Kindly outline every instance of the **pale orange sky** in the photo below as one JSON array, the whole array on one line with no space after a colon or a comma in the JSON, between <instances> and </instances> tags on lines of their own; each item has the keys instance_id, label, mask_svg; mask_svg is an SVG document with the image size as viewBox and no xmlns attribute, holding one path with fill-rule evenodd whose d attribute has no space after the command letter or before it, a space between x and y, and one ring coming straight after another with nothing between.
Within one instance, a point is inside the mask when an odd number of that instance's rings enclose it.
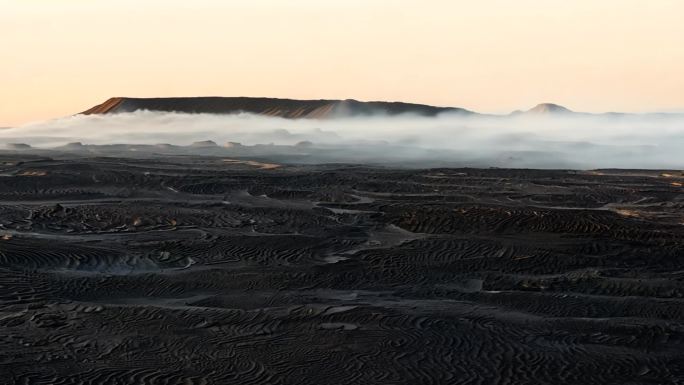
<instances>
[{"instance_id":1,"label":"pale orange sky","mask_svg":"<svg viewBox=\"0 0 684 385\"><path fill-rule=\"evenodd\" d=\"M353 98L361 100L395 100L462 107L482 112L503 112L530 107L539 102L555 102L580 111L648 111L684 109L684 0L486 0L480 1L432 0L135 0L0 0L0 127L76 113L113 96L260 96L302 98Z\"/></svg>"}]
</instances>

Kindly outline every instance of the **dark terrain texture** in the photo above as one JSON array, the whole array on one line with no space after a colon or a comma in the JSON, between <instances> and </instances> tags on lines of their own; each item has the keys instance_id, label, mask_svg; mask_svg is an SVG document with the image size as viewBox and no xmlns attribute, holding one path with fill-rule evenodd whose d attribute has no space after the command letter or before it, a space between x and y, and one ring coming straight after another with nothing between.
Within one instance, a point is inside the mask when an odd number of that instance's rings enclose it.
<instances>
[{"instance_id":1,"label":"dark terrain texture","mask_svg":"<svg viewBox=\"0 0 684 385\"><path fill-rule=\"evenodd\" d=\"M449 169L405 170L342 165L312 166L280 166L264 160L177 156L151 160L107 158L61 159L3 155L0 176L0 384L661 384L684 384L684 199L681 172L608 170L590 172L495 169Z\"/></svg>"}]
</instances>

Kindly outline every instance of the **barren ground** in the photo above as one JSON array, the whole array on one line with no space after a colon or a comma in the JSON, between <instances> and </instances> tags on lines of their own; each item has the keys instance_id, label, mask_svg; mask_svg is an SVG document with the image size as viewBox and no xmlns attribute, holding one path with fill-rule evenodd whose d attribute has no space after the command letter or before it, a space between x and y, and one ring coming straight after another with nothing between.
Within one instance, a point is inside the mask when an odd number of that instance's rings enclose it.
<instances>
[{"instance_id":1,"label":"barren ground","mask_svg":"<svg viewBox=\"0 0 684 385\"><path fill-rule=\"evenodd\" d=\"M5 155L0 161L0 384L665 384L684 384L684 199L681 172L624 170L568 171L489 169L449 169L407 170L344 165L294 166L247 159L227 161L219 157L172 157L152 160L105 158L59 160Z\"/></svg>"}]
</instances>

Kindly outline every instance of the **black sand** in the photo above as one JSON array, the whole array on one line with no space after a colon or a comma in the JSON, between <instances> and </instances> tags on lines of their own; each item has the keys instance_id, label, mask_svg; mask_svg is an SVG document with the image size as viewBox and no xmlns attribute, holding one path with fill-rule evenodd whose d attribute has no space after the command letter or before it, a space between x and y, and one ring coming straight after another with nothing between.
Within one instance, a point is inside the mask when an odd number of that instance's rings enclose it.
<instances>
[{"instance_id":1,"label":"black sand","mask_svg":"<svg viewBox=\"0 0 684 385\"><path fill-rule=\"evenodd\" d=\"M55 160L5 155L0 173L0 384L679 384L684 383L684 199L681 172L604 170L593 172L486 169L395 170L341 165L295 167L255 161L242 163L209 157L176 157L152 160L105 158Z\"/></svg>"}]
</instances>

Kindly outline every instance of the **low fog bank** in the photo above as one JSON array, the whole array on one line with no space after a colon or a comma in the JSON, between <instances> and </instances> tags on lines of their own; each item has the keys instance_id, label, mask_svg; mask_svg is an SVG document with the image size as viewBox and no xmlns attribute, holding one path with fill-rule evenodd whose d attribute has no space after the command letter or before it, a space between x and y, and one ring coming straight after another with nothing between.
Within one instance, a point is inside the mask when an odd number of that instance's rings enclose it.
<instances>
[{"instance_id":1,"label":"low fog bank","mask_svg":"<svg viewBox=\"0 0 684 385\"><path fill-rule=\"evenodd\" d=\"M80 115L0 130L0 140L14 150L26 150L15 143L29 144L34 148L54 148L70 142L80 142L91 145L129 144L153 145L161 143L183 146L196 142L209 140L217 143L220 149L209 153L236 152L235 148L221 148L226 142L240 142L242 154L249 155L249 146L272 143L276 146L257 146L259 155L298 154L299 160L307 163L343 162L402 163L418 165L553 168L639 168L684 169L684 115L578 115L518 116L504 117L445 114L432 118L409 116L352 118L322 120L310 119L286 119L247 114L225 115L172 113L139 111L109 115ZM163 147L150 148L163 153ZM297 151L287 150L290 145Z\"/></svg>"}]
</instances>

